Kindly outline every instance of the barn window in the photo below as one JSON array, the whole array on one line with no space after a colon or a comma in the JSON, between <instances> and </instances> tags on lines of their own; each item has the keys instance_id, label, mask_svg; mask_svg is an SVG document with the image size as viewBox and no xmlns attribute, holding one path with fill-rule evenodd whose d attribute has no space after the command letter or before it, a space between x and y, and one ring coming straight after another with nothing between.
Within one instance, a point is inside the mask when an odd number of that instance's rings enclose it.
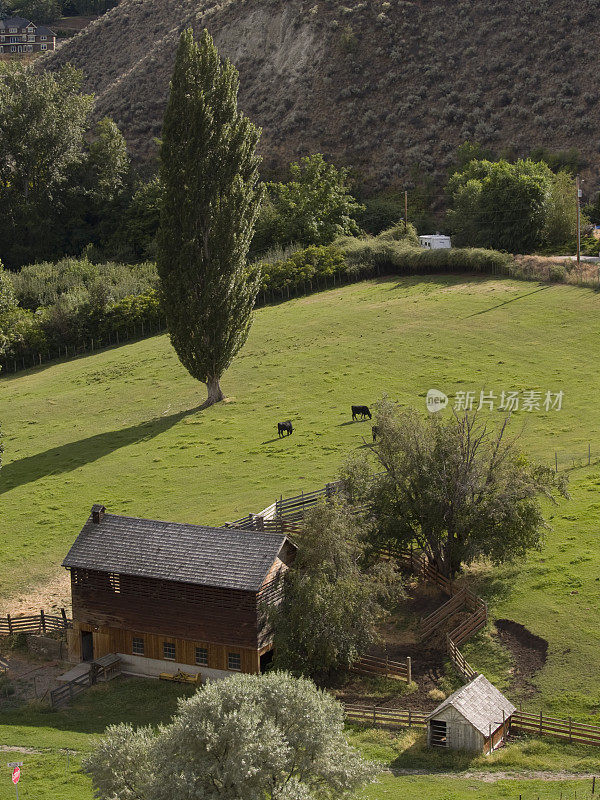
<instances>
[{"instance_id":1,"label":"barn window","mask_svg":"<svg viewBox=\"0 0 600 800\"><path fill-rule=\"evenodd\" d=\"M208 666L208 649L203 647L195 647L195 661L196 665Z\"/></svg>"},{"instance_id":2,"label":"barn window","mask_svg":"<svg viewBox=\"0 0 600 800\"><path fill-rule=\"evenodd\" d=\"M170 660L174 661L176 657L175 643L163 642L163 655L164 659Z\"/></svg>"},{"instance_id":3,"label":"barn window","mask_svg":"<svg viewBox=\"0 0 600 800\"><path fill-rule=\"evenodd\" d=\"M228 670L234 670L241 671L241 654L237 653L228 653Z\"/></svg>"},{"instance_id":4,"label":"barn window","mask_svg":"<svg viewBox=\"0 0 600 800\"><path fill-rule=\"evenodd\" d=\"M431 746L447 747L447 728L446 721L432 720L430 721L431 731Z\"/></svg>"},{"instance_id":5,"label":"barn window","mask_svg":"<svg viewBox=\"0 0 600 800\"><path fill-rule=\"evenodd\" d=\"M132 653L135 655L144 655L144 639L140 637L133 637L132 644Z\"/></svg>"},{"instance_id":6,"label":"barn window","mask_svg":"<svg viewBox=\"0 0 600 800\"><path fill-rule=\"evenodd\" d=\"M120 575L116 573L109 573L108 576L109 585L111 590L116 593L120 593L121 589L120 588Z\"/></svg>"}]
</instances>

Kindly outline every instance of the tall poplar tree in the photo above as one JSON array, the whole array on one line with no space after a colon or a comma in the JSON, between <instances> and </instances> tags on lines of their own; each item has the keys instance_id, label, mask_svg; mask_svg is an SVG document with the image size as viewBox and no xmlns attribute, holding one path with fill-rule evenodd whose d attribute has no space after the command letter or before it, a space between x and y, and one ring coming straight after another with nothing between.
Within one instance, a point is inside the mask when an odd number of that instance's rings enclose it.
<instances>
[{"instance_id":1,"label":"tall poplar tree","mask_svg":"<svg viewBox=\"0 0 600 800\"><path fill-rule=\"evenodd\" d=\"M158 240L157 261L162 300L172 343L182 363L194 377L207 385L207 406L224 399L219 380L247 338L251 322L251 314L258 289L258 278L248 271L246 258L262 196L256 151L260 131L237 107L239 76L232 63L221 60L211 36L205 29L196 44L191 28L181 34L163 127L161 153L161 174L164 192Z\"/></svg>"}]
</instances>

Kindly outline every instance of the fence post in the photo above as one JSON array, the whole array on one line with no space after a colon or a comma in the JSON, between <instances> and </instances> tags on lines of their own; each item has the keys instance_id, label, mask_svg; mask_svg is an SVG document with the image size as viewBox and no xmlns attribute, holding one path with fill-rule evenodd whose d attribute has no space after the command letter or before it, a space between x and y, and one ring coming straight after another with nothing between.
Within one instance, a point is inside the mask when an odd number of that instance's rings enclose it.
<instances>
[{"instance_id":1,"label":"fence post","mask_svg":"<svg viewBox=\"0 0 600 800\"><path fill-rule=\"evenodd\" d=\"M411 709L409 709L408 712L408 726L411 727Z\"/></svg>"},{"instance_id":2,"label":"fence post","mask_svg":"<svg viewBox=\"0 0 600 800\"><path fill-rule=\"evenodd\" d=\"M573 718L569 717L569 741L572 742L572 719Z\"/></svg>"},{"instance_id":3,"label":"fence post","mask_svg":"<svg viewBox=\"0 0 600 800\"><path fill-rule=\"evenodd\" d=\"M595 792L595 781L596 779L594 775L592 782L592 794L596 793Z\"/></svg>"},{"instance_id":4,"label":"fence post","mask_svg":"<svg viewBox=\"0 0 600 800\"><path fill-rule=\"evenodd\" d=\"M64 608L61 608L61 614L63 622L64 628L66 629L68 628L68 624L66 614L66 612Z\"/></svg>"},{"instance_id":5,"label":"fence post","mask_svg":"<svg viewBox=\"0 0 600 800\"><path fill-rule=\"evenodd\" d=\"M389 657L387 653L386 654L386 678L390 677L389 676Z\"/></svg>"},{"instance_id":6,"label":"fence post","mask_svg":"<svg viewBox=\"0 0 600 800\"><path fill-rule=\"evenodd\" d=\"M412 681L412 670L411 657L407 657L406 662L407 660L407 681L409 685Z\"/></svg>"},{"instance_id":7,"label":"fence post","mask_svg":"<svg viewBox=\"0 0 600 800\"><path fill-rule=\"evenodd\" d=\"M11 619L10 614L7 614L7 619L8 629L9 635L12 635L13 632Z\"/></svg>"},{"instance_id":8,"label":"fence post","mask_svg":"<svg viewBox=\"0 0 600 800\"><path fill-rule=\"evenodd\" d=\"M41 629L44 634L46 633L46 624L45 617L43 609L41 609L40 612L40 619Z\"/></svg>"},{"instance_id":9,"label":"fence post","mask_svg":"<svg viewBox=\"0 0 600 800\"><path fill-rule=\"evenodd\" d=\"M539 731L541 735L543 732L543 713L541 709L540 711L540 714Z\"/></svg>"}]
</instances>

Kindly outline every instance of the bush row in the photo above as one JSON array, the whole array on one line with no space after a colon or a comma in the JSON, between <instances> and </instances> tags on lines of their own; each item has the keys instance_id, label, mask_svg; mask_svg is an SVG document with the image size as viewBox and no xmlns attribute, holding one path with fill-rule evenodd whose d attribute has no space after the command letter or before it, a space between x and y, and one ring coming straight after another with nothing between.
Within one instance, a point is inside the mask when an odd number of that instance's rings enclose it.
<instances>
[{"instance_id":1,"label":"bush row","mask_svg":"<svg viewBox=\"0 0 600 800\"><path fill-rule=\"evenodd\" d=\"M134 266L118 264L95 265L84 259L71 259L55 264L42 264L24 268L19 274L1 273L11 283L18 305L0 304L0 364L10 370L85 348L96 347L150 334L165 329L158 297L156 267L150 263ZM504 253L476 248L427 250L418 247L415 229L397 226L374 237L342 237L332 245L279 251L251 266L251 270L260 270L261 278L258 302L266 302L335 285L336 280L346 282L377 274L413 275L439 273L505 275L520 279L575 283L573 262L558 263L541 257L516 258Z\"/></svg>"}]
</instances>

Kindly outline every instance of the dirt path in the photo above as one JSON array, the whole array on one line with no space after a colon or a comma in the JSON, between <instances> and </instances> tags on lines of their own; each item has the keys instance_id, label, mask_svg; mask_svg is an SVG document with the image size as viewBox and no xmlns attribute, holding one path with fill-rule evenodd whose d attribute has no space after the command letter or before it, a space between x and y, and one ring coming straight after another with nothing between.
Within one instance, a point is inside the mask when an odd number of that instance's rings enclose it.
<instances>
[{"instance_id":1,"label":"dirt path","mask_svg":"<svg viewBox=\"0 0 600 800\"><path fill-rule=\"evenodd\" d=\"M533 771L523 772L496 771L492 772L475 771L455 772L440 772L422 769L396 769L390 768L386 770L395 776L425 776L438 777L446 779L466 779L479 780L486 783L495 783L502 780L535 780L548 782L570 780L591 780L596 776L585 773L580 774L565 772Z\"/></svg>"}]
</instances>

